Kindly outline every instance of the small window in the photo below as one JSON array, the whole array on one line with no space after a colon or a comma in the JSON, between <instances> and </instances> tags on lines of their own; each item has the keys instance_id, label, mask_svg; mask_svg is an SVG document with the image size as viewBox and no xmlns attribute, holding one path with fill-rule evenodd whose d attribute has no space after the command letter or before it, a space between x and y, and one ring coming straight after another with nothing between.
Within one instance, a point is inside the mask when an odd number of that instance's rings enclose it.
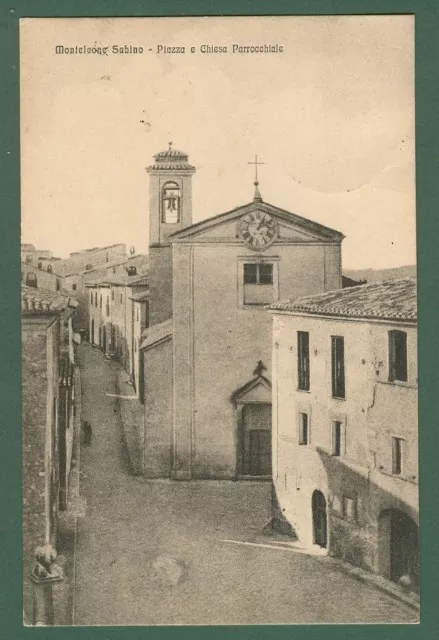
<instances>
[{"instance_id":1,"label":"small window","mask_svg":"<svg viewBox=\"0 0 439 640\"><path fill-rule=\"evenodd\" d=\"M255 263L244 263L244 284L273 285L273 264L263 263L259 264Z\"/></svg>"},{"instance_id":2,"label":"small window","mask_svg":"<svg viewBox=\"0 0 439 640\"><path fill-rule=\"evenodd\" d=\"M298 381L298 386L299 390L309 391L310 387L310 375L309 352L309 332L298 331L297 335Z\"/></svg>"},{"instance_id":3,"label":"small window","mask_svg":"<svg viewBox=\"0 0 439 640\"><path fill-rule=\"evenodd\" d=\"M61 288L61 283L59 279L57 279L56 282L56 291L59 291Z\"/></svg>"},{"instance_id":4,"label":"small window","mask_svg":"<svg viewBox=\"0 0 439 640\"><path fill-rule=\"evenodd\" d=\"M52 266L53 265L49 264L47 266L47 271L48 273L52 273L53 269L52 271Z\"/></svg>"},{"instance_id":5,"label":"small window","mask_svg":"<svg viewBox=\"0 0 439 640\"><path fill-rule=\"evenodd\" d=\"M332 396L335 398L345 398L345 374L344 351L344 338L340 336L331 336L332 366Z\"/></svg>"},{"instance_id":6,"label":"small window","mask_svg":"<svg viewBox=\"0 0 439 640\"><path fill-rule=\"evenodd\" d=\"M403 463L403 454L404 440L400 438L396 437L392 437L392 474L396 475L400 475L402 473Z\"/></svg>"},{"instance_id":7,"label":"small window","mask_svg":"<svg viewBox=\"0 0 439 640\"><path fill-rule=\"evenodd\" d=\"M95 306L97 307L98 304L97 299L97 292L95 292Z\"/></svg>"},{"instance_id":8,"label":"small window","mask_svg":"<svg viewBox=\"0 0 439 640\"><path fill-rule=\"evenodd\" d=\"M114 290L112 290L111 293L111 298L113 302L114 300Z\"/></svg>"},{"instance_id":9,"label":"small window","mask_svg":"<svg viewBox=\"0 0 439 640\"><path fill-rule=\"evenodd\" d=\"M93 292L90 292L90 300L92 306L93 304Z\"/></svg>"},{"instance_id":10,"label":"small window","mask_svg":"<svg viewBox=\"0 0 439 640\"><path fill-rule=\"evenodd\" d=\"M299 434L298 445L307 445L309 441L309 425L308 414L300 412L299 415Z\"/></svg>"},{"instance_id":11,"label":"small window","mask_svg":"<svg viewBox=\"0 0 439 640\"><path fill-rule=\"evenodd\" d=\"M136 312L136 318L138 322L139 320L139 310L137 307Z\"/></svg>"},{"instance_id":12,"label":"small window","mask_svg":"<svg viewBox=\"0 0 439 640\"><path fill-rule=\"evenodd\" d=\"M99 301L99 306L102 310L102 294L100 294Z\"/></svg>"},{"instance_id":13,"label":"small window","mask_svg":"<svg viewBox=\"0 0 439 640\"><path fill-rule=\"evenodd\" d=\"M120 303L124 302L123 301L123 294L120 294Z\"/></svg>"},{"instance_id":14,"label":"small window","mask_svg":"<svg viewBox=\"0 0 439 640\"><path fill-rule=\"evenodd\" d=\"M342 434L342 425L340 421L335 421L332 425L332 456L341 456Z\"/></svg>"},{"instance_id":15,"label":"small window","mask_svg":"<svg viewBox=\"0 0 439 640\"><path fill-rule=\"evenodd\" d=\"M389 339L389 381L407 381L407 335L404 331L393 330L388 333Z\"/></svg>"},{"instance_id":16,"label":"small window","mask_svg":"<svg viewBox=\"0 0 439 640\"><path fill-rule=\"evenodd\" d=\"M273 301L273 264L269 263L244 263L243 281L244 287L244 304L253 305L259 305L268 304Z\"/></svg>"},{"instance_id":17,"label":"small window","mask_svg":"<svg viewBox=\"0 0 439 640\"><path fill-rule=\"evenodd\" d=\"M342 505L342 512L344 517L349 520L353 521L357 521L357 508L356 499L352 497L348 496L343 496Z\"/></svg>"},{"instance_id":18,"label":"small window","mask_svg":"<svg viewBox=\"0 0 439 640\"><path fill-rule=\"evenodd\" d=\"M77 285L78 284L74 283L72 285L72 290L76 290L77 289Z\"/></svg>"}]
</instances>

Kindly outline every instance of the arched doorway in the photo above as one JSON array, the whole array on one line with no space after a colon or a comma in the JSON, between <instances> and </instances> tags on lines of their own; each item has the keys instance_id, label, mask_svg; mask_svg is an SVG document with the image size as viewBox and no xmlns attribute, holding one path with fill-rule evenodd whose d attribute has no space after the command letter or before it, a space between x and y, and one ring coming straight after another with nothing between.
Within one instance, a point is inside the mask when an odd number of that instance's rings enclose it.
<instances>
[{"instance_id":1,"label":"arched doorway","mask_svg":"<svg viewBox=\"0 0 439 640\"><path fill-rule=\"evenodd\" d=\"M397 583L403 578L408 579L412 589L418 592L419 586L418 532L418 527L414 520L404 513L398 510L389 509L382 512L379 517L378 526L379 572L389 579Z\"/></svg>"},{"instance_id":2,"label":"arched doorway","mask_svg":"<svg viewBox=\"0 0 439 640\"><path fill-rule=\"evenodd\" d=\"M323 548L327 548L327 523L326 500L322 492L318 490L315 490L312 495L312 508L313 530L313 538L314 544L318 545Z\"/></svg>"}]
</instances>

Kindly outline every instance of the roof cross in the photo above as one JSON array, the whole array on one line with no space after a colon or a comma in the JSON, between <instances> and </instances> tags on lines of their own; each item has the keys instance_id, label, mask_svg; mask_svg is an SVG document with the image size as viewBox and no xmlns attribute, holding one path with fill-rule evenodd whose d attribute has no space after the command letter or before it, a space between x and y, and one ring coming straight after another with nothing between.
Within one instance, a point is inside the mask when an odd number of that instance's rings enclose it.
<instances>
[{"instance_id":1,"label":"roof cross","mask_svg":"<svg viewBox=\"0 0 439 640\"><path fill-rule=\"evenodd\" d=\"M266 164L265 163L259 160L257 154L255 154L255 160L252 162L248 162L248 164L253 165L255 165L255 179L254 184L255 188L254 201L261 202L262 202L262 197L260 193L258 188L259 184L258 179L258 166L264 164Z\"/></svg>"},{"instance_id":2,"label":"roof cross","mask_svg":"<svg viewBox=\"0 0 439 640\"><path fill-rule=\"evenodd\" d=\"M255 154L255 160L252 162L248 162L249 165L255 165L255 186L257 186L258 182L258 165L260 165L265 164L265 163L259 160L257 154Z\"/></svg>"}]
</instances>

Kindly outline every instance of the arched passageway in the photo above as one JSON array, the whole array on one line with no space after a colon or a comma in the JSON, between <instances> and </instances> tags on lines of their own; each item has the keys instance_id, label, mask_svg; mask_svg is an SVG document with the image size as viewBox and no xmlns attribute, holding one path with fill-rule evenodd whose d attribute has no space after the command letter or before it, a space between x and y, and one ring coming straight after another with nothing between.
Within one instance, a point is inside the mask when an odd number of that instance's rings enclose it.
<instances>
[{"instance_id":1,"label":"arched passageway","mask_svg":"<svg viewBox=\"0 0 439 640\"><path fill-rule=\"evenodd\" d=\"M378 526L379 571L382 575L395 582L403 582L411 586L411 590L419 591L418 528L414 520L400 510L389 509L382 512L379 517Z\"/></svg>"}]
</instances>

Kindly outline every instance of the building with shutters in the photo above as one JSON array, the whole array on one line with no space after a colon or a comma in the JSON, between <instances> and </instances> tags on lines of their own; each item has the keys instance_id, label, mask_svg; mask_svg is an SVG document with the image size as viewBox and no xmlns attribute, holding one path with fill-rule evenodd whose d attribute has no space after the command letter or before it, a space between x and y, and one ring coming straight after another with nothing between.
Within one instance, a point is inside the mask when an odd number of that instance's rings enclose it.
<instances>
[{"instance_id":1,"label":"building with shutters","mask_svg":"<svg viewBox=\"0 0 439 640\"><path fill-rule=\"evenodd\" d=\"M274 517L279 525L287 523L304 546L310 548L316 545L336 556L398 582L403 578L415 591L418 587L418 499L417 320L416 280L408 278L364 285L275 303L269 307L273 316L273 478L276 494Z\"/></svg>"}]
</instances>

